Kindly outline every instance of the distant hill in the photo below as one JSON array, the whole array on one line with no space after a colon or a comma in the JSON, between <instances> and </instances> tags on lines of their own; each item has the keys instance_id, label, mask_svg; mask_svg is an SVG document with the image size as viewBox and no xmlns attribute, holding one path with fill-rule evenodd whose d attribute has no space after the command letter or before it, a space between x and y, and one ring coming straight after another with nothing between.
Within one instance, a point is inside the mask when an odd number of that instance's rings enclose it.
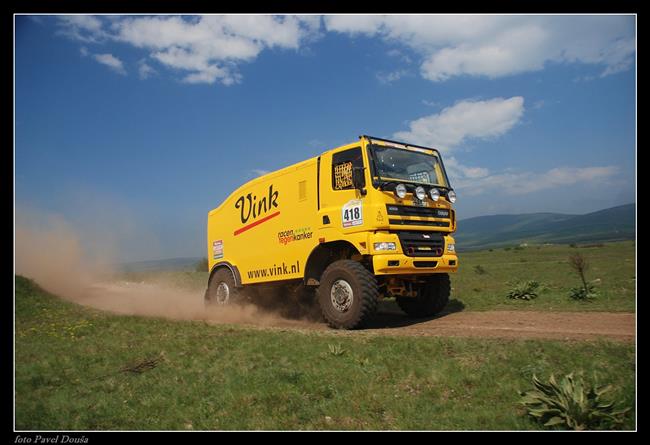
<instances>
[{"instance_id":1,"label":"distant hill","mask_svg":"<svg viewBox=\"0 0 650 445\"><path fill-rule=\"evenodd\" d=\"M510 244L533 243L573 243L596 242L635 239L635 204L627 204L583 215L574 215L551 213L542 213L511 215L500 215L484 216L466 219L458 222L455 238L459 250L466 250L484 248Z\"/></svg>"}]
</instances>

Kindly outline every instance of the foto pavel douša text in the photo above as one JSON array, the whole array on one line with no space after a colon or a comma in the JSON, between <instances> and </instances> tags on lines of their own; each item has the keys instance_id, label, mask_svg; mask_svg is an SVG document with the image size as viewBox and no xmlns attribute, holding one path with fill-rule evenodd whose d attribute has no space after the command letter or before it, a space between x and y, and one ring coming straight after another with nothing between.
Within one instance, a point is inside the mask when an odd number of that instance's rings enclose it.
<instances>
[{"instance_id":1,"label":"foto pavel dou\u0161a text","mask_svg":"<svg viewBox=\"0 0 650 445\"><path fill-rule=\"evenodd\" d=\"M84 436L71 436L66 434L46 435L37 434L32 436L27 436L17 435L14 442L16 444L85 444L89 443L88 437Z\"/></svg>"}]
</instances>

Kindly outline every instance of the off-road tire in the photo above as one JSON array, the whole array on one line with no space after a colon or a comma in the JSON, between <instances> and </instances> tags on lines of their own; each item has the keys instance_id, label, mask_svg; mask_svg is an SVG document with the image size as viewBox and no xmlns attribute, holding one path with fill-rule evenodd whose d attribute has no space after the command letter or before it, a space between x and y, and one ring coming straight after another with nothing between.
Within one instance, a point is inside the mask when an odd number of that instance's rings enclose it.
<instances>
[{"instance_id":1,"label":"off-road tire","mask_svg":"<svg viewBox=\"0 0 650 445\"><path fill-rule=\"evenodd\" d=\"M236 288L235 281L232 272L227 268L220 268L211 276L208 287L205 294L204 301L205 306L210 308L215 307L238 304L241 304L247 300L246 296L242 288ZM229 294L225 302L222 297L218 297L218 292L219 286L223 283L227 288Z\"/></svg>"},{"instance_id":2,"label":"off-road tire","mask_svg":"<svg viewBox=\"0 0 650 445\"><path fill-rule=\"evenodd\" d=\"M356 329L364 326L377 310L379 291L377 281L373 274L357 261L349 260L338 260L329 265L322 274L319 287L316 294L322 315L329 326L338 329ZM352 292L352 300L348 309L343 312L336 308L332 299L332 284L342 281L348 284Z\"/></svg>"},{"instance_id":3,"label":"off-road tire","mask_svg":"<svg viewBox=\"0 0 650 445\"><path fill-rule=\"evenodd\" d=\"M451 291L450 279L448 274L436 274L428 278L426 283L421 286L416 297L397 297L396 301L399 307L408 315L415 318L433 316L441 312L448 303Z\"/></svg>"}]
</instances>

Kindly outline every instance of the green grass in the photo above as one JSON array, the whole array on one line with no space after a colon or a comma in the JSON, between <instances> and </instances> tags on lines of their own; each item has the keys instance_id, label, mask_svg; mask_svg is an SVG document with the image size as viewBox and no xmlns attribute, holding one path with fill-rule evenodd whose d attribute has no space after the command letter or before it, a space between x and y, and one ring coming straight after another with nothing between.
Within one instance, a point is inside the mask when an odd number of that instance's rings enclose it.
<instances>
[{"instance_id":1,"label":"green grass","mask_svg":"<svg viewBox=\"0 0 650 445\"><path fill-rule=\"evenodd\" d=\"M459 272L452 276L452 297L463 303L466 310L536 310L569 311L635 311L635 244L631 241L606 243L599 247L571 247L567 245L538 246L532 245L521 248L496 248L489 250L459 253ZM568 265L568 256L577 251L581 252L592 265L587 272L587 280L600 280L595 284L599 296L592 301L583 302L570 299L570 289L581 285L580 277ZM529 301L515 300L505 297L516 282L536 280L547 290L540 292L538 297ZM477 266L484 269L484 273L477 272Z\"/></svg>"},{"instance_id":2,"label":"green grass","mask_svg":"<svg viewBox=\"0 0 650 445\"><path fill-rule=\"evenodd\" d=\"M540 429L522 413L518 391L532 388L531 377L582 371L589 375L597 371L601 382L615 385L614 395L626 406L634 406L635 347L611 342L573 342L401 337L379 336L362 332L306 332L257 329L223 325L112 315L65 302L45 293L24 277L16 277L16 418L16 429L146 430L227 429ZM141 373L120 372L124 368L152 358L160 358L158 365ZM626 420L625 429L635 429L633 411Z\"/></svg>"}]
</instances>

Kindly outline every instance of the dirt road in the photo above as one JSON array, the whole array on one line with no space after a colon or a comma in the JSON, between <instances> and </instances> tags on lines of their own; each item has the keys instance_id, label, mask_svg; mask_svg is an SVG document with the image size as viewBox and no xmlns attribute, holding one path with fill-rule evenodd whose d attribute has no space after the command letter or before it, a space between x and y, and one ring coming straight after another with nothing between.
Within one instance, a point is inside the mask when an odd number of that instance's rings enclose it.
<instances>
[{"instance_id":1,"label":"dirt road","mask_svg":"<svg viewBox=\"0 0 650 445\"><path fill-rule=\"evenodd\" d=\"M369 331L394 335L425 336L449 336L507 338L539 338L569 340L586 340L601 337L624 342L635 342L635 315L631 313L613 313L595 312L587 313L565 312L494 311L485 312L459 312L446 314L436 318L424 320L412 320L393 312L385 312L378 314Z\"/></svg>"},{"instance_id":2,"label":"dirt road","mask_svg":"<svg viewBox=\"0 0 650 445\"><path fill-rule=\"evenodd\" d=\"M635 313L579 312L486 311L480 312L465 311L450 304L444 313L436 317L421 319L411 319L404 315L394 303L381 301L379 311L366 329L347 333L351 335L365 334L411 336L450 336L492 338L529 338L571 340L592 340L600 337L623 342L635 342ZM75 299L78 303L117 313L187 320L203 320L210 323L235 324L274 329L287 329L301 331L333 331L320 320L318 308L312 308L299 314L291 314L281 308L271 311L262 311L254 305L223 307L208 311L203 308L203 296L198 293L145 284L113 285L97 286L93 292L87 292L85 298Z\"/></svg>"}]
</instances>

